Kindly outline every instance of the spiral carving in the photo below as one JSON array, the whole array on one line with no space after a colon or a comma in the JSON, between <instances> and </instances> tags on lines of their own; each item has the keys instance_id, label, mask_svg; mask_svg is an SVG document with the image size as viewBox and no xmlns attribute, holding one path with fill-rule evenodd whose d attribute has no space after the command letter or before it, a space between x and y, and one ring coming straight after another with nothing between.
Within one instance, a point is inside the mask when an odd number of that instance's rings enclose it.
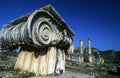
<instances>
[{"instance_id":1,"label":"spiral carving","mask_svg":"<svg viewBox=\"0 0 120 78\"><path fill-rule=\"evenodd\" d=\"M52 38L52 32L53 34L52 28L48 22L42 22L40 25L39 32L39 36L38 36L41 43L44 44L49 44L51 42Z\"/></svg>"},{"instance_id":2,"label":"spiral carving","mask_svg":"<svg viewBox=\"0 0 120 78\"><path fill-rule=\"evenodd\" d=\"M38 9L40 10L36 10L36 11L29 14L21 17L11 22L3 28L2 33L2 37L1 35L0 40L2 43L2 47L6 48L6 45L9 48L17 47L18 45L23 46L31 46L35 48L42 48L50 46L64 47L65 45L68 50L73 50L73 48L67 46L71 46L70 43L74 41L70 39L73 35L73 33L65 23L55 11L54 9L52 10L42 9ZM48 9L50 9L49 7ZM53 10L53 14L52 12Z\"/></svg>"},{"instance_id":3,"label":"spiral carving","mask_svg":"<svg viewBox=\"0 0 120 78\"><path fill-rule=\"evenodd\" d=\"M60 75L64 73L65 71L65 54L67 53L71 54L74 50L73 40L72 36L74 36L74 34L64 21L52 6L47 6L30 13L26 15L16 19L12 21L7 25L0 31L0 51L14 51L17 47L21 47L20 53L19 53L17 61L15 67L21 69L21 71L25 72L26 71L30 72L33 71L36 75L37 76L42 75L40 76L45 76L51 74L56 75Z\"/></svg>"},{"instance_id":4,"label":"spiral carving","mask_svg":"<svg viewBox=\"0 0 120 78\"><path fill-rule=\"evenodd\" d=\"M34 43L39 46L44 46L48 45L52 42L53 30L51 23L47 20L49 19L44 18L40 18L36 20L35 21L33 25L32 36L32 38Z\"/></svg>"}]
</instances>

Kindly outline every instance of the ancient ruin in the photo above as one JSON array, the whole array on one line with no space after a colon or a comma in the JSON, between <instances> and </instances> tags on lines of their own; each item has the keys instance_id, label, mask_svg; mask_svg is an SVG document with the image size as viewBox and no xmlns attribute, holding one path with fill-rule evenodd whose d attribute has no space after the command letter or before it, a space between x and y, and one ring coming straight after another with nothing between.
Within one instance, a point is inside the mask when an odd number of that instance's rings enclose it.
<instances>
[{"instance_id":1,"label":"ancient ruin","mask_svg":"<svg viewBox=\"0 0 120 78\"><path fill-rule=\"evenodd\" d=\"M67 54L72 53L74 49L73 42L73 38L74 34L67 24L64 21L61 17L51 5L48 5L25 15L16 19L12 21L8 24L4 26L2 30L0 32L0 37L1 45L0 43L1 50L15 50L19 45L21 48L21 49L15 65L15 68L17 68L21 69L22 72L29 71L27 72L32 72L36 73L36 76L43 75L41 76L46 76L50 74L56 75L60 75L64 73L65 73L65 54Z\"/></svg>"},{"instance_id":2,"label":"ancient ruin","mask_svg":"<svg viewBox=\"0 0 120 78\"><path fill-rule=\"evenodd\" d=\"M91 41L88 37L87 41L88 43L88 50L89 58L89 62L92 63L93 61L92 62L92 57L91 53L92 55L91 48Z\"/></svg>"},{"instance_id":3,"label":"ancient ruin","mask_svg":"<svg viewBox=\"0 0 120 78\"><path fill-rule=\"evenodd\" d=\"M82 63L84 63L84 59L83 54L84 50L83 52L84 48L83 50L83 40L81 38L80 43L80 50L79 57L79 61Z\"/></svg>"},{"instance_id":4,"label":"ancient ruin","mask_svg":"<svg viewBox=\"0 0 120 78\"><path fill-rule=\"evenodd\" d=\"M88 54L88 61L91 63L93 62L92 57L91 45L91 41L88 37L87 42L88 44L87 48L85 47L83 43L83 39L80 40L80 47L79 60L80 63L84 63L84 60L87 59L87 58L84 57L84 53L86 52Z\"/></svg>"},{"instance_id":5,"label":"ancient ruin","mask_svg":"<svg viewBox=\"0 0 120 78\"><path fill-rule=\"evenodd\" d=\"M92 47L91 45L91 41L89 37L86 42L87 42L87 46L85 46L84 41L83 39L80 39L80 46L74 49L74 53L71 54L66 56L66 61L69 62L80 64L85 65L83 64L88 64L92 65L95 64L103 64L104 63L104 59L102 58L100 54L100 50L97 49Z\"/></svg>"}]
</instances>

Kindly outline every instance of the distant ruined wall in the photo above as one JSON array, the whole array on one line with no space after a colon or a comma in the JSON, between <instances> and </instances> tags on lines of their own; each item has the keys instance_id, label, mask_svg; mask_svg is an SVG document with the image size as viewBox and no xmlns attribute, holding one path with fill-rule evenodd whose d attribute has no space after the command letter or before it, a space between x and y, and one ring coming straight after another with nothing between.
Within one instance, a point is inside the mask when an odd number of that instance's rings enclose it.
<instances>
[{"instance_id":1,"label":"distant ruined wall","mask_svg":"<svg viewBox=\"0 0 120 78\"><path fill-rule=\"evenodd\" d=\"M16 63L15 68L20 68L23 72L26 71L30 71L36 73L36 75L41 75L45 76L49 74L56 74L60 75L64 73L65 71L65 54L67 54L72 53L74 49L73 40L74 33L72 31L67 25L64 21L51 5L48 5L26 15L16 19L12 21L8 24L1 30L0 39L1 43L0 45L2 49L14 49L19 46L21 46L21 51L19 55Z\"/></svg>"}]
</instances>

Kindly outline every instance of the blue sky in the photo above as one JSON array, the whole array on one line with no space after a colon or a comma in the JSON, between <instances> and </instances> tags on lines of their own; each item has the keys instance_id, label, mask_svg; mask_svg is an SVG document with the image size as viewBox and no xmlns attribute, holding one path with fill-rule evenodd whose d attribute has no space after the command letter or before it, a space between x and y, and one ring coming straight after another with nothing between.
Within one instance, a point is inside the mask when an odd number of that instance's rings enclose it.
<instances>
[{"instance_id":1,"label":"blue sky","mask_svg":"<svg viewBox=\"0 0 120 78\"><path fill-rule=\"evenodd\" d=\"M75 34L74 39L74 43L75 47L79 46L79 40L82 39L84 40L84 45L87 46L87 38L90 38L92 42L92 46L101 50L107 50L109 49L120 50L120 0L0 0L0 29L1 29L3 25L8 23L12 20L23 15L40 8L48 4L52 4L54 7L66 22L68 24Z\"/></svg>"}]
</instances>

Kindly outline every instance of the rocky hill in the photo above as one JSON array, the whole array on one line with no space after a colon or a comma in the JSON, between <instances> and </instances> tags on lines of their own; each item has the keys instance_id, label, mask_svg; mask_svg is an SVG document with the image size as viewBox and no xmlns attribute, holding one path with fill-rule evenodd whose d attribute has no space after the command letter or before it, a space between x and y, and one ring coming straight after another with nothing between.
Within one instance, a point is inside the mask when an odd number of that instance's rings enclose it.
<instances>
[{"instance_id":1,"label":"rocky hill","mask_svg":"<svg viewBox=\"0 0 120 78\"><path fill-rule=\"evenodd\" d=\"M100 51L101 56L103 57L106 63L112 63L116 64L120 63L120 51L111 50L108 50L104 51Z\"/></svg>"},{"instance_id":2,"label":"rocky hill","mask_svg":"<svg viewBox=\"0 0 120 78\"><path fill-rule=\"evenodd\" d=\"M88 62L85 60L84 59L84 63L83 63L67 62L66 65L67 68L73 70L71 71L76 70L74 71L78 70L80 72L81 72L91 75L96 78L120 78L120 66L119 66L120 60L120 51L110 50L102 51L98 50L100 49L92 48L92 55L96 57L102 57L104 59L104 63L100 64L96 63L92 63L92 64ZM80 50L79 47L77 48L75 48L74 54L72 54L78 56L80 54ZM86 55L88 54L86 50L84 50L84 54ZM89 57L87 56L84 57L85 59ZM85 46L84 49L87 49ZM118 66L119 67L119 71L118 68Z\"/></svg>"},{"instance_id":3,"label":"rocky hill","mask_svg":"<svg viewBox=\"0 0 120 78\"><path fill-rule=\"evenodd\" d=\"M104 62L109 63L116 63L116 64L120 63L120 51L110 50L102 51L96 48L91 48L92 54L97 58L102 57L104 60ZM75 48L74 53L74 54L78 55L80 52L80 50L79 47ZM87 50L86 49L88 48L84 47L84 53L87 53Z\"/></svg>"}]
</instances>

